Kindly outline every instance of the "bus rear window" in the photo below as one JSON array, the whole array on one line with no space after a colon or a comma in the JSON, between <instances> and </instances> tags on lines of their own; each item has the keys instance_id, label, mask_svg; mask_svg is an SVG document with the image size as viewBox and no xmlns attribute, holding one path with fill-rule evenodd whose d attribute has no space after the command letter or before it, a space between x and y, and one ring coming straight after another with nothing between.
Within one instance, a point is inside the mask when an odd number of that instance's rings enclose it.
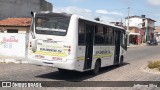
<instances>
[{"instance_id":1,"label":"bus rear window","mask_svg":"<svg viewBox=\"0 0 160 90\"><path fill-rule=\"evenodd\" d=\"M36 32L37 34L41 34L52 35L65 36L67 33L68 28L70 19L69 17L55 16L57 17L51 16L39 16L39 17L37 16L35 20L35 26Z\"/></svg>"}]
</instances>

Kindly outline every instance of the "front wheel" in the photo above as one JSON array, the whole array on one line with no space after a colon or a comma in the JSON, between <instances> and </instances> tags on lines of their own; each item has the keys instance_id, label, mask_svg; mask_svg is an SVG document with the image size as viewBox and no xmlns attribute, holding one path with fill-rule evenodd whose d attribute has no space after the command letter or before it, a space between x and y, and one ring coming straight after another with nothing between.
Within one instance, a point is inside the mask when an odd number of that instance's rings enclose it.
<instances>
[{"instance_id":1,"label":"front wheel","mask_svg":"<svg viewBox=\"0 0 160 90\"><path fill-rule=\"evenodd\" d=\"M100 67L100 63L101 65L100 61L97 60L95 64L95 66L93 70L92 69L92 74L97 75L99 73Z\"/></svg>"}]
</instances>

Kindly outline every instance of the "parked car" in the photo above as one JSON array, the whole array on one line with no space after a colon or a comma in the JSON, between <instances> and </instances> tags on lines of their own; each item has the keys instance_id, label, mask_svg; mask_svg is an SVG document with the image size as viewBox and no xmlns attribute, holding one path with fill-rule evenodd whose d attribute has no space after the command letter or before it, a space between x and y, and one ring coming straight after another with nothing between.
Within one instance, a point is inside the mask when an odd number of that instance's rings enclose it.
<instances>
[{"instance_id":1,"label":"parked car","mask_svg":"<svg viewBox=\"0 0 160 90\"><path fill-rule=\"evenodd\" d=\"M158 43L156 39L151 39L153 40L147 41L147 45L158 45Z\"/></svg>"}]
</instances>

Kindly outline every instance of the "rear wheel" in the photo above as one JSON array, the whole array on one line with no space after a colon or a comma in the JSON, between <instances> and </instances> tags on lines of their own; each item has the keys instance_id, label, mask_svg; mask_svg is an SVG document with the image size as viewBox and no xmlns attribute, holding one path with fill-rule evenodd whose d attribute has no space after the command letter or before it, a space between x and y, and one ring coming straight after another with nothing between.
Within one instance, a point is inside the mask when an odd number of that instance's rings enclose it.
<instances>
[{"instance_id":1,"label":"rear wheel","mask_svg":"<svg viewBox=\"0 0 160 90\"><path fill-rule=\"evenodd\" d=\"M60 73L64 73L68 71L65 69L58 68L58 70Z\"/></svg>"},{"instance_id":2,"label":"rear wheel","mask_svg":"<svg viewBox=\"0 0 160 90\"><path fill-rule=\"evenodd\" d=\"M100 67L101 64L99 60L97 60L95 64L95 66L93 70L92 71L93 74L96 75L99 73Z\"/></svg>"},{"instance_id":3,"label":"rear wheel","mask_svg":"<svg viewBox=\"0 0 160 90\"><path fill-rule=\"evenodd\" d=\"M120 59L119 65L122 65L123 64L123 60L124 60L123 56L121 56Z\"/></svg>"}]
</instances>

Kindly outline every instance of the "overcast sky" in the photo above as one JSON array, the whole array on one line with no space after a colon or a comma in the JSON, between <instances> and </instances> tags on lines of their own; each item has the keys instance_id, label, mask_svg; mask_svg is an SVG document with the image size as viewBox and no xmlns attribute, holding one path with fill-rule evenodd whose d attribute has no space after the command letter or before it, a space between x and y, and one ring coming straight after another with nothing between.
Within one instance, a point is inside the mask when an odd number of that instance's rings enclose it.
<instances>
[{"instance_id":1,"label":"overcast sky","mask_svg":"<svg viewBox=\"0 0 160 90\"><path fill-rule=\"evenodd\" d=\"M139 15L139 16L144 14L148 18L149 18L153 19L157 21L156 24L160 26L160 0L46 0L52 3L53 5L54 12L65 12L75 14L77 14L88 18L93 19L96 17L99 17L101 20L102 21L107 23L117 21L121 21L121 19L124 23L124 18L127 17L128 9L126 8L130 7L130 14L131 16L135 15Z\"/></svg>"}]
</instances>

